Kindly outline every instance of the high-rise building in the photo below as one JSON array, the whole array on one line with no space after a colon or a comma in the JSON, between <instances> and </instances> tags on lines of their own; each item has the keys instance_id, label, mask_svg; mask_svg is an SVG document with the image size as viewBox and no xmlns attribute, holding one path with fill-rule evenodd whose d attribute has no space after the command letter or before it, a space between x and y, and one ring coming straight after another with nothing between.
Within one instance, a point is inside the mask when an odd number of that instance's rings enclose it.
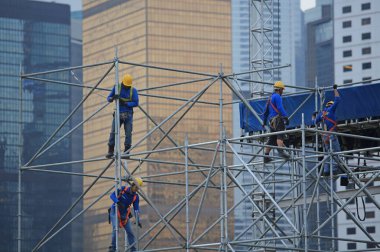
<instances>
[{"instance_id":1,"label":"high-rise building","mask_svg":"<svg viewBox=\"0 0 380 252\"><path fill-rule=\"evenodd\" d=\"M231 72L231 13L230 1L211 0L179 1L172 0L164 1L96 1L84 0L83 5L83 60L85 65L114 59L116 46L119 59L124 61L203 72L219 73L221 65L225 73ZM202 104L198 104L186 115L170 134L182 146L187 132L190 144L219 138L219 116L218 107ZM173 97L189 98L206 86L206 81L197 84L140 92L140 106L159 124L185 101L169 99ZM106 212L112 202L106 197L85 214L85 250L104 251L110 242L111 227L107 222ZM133 85L138 90L199 78L199 76L129 65L119 64L120 78L127 72L134 76ZM107 150L107 140L110 132L113 103L106 110L84 127L84 158L103 156ZM154 204L164 213L184 197L184 187L158 184L145 181L143 188ZM202 213L206 215L198 225L199 229L205 229L219 213L219 190L209 192ZM138 107L134 109L133 144L137 143L154 125L149 118L142 113ZM136 170L138 175L143 176L166 172L183 171L183 166L148 163L144 163ZM153 223L158 220L157 215L145 201L141 200L141 215L144 228L148 228ZM108 93L99 91L84 106L84 118L94 111L104 102ZM84 70L84 83L95 83L106 71L109 66L92 68ZM113 180L101 182L93 188L84 202L85 206L113 185ZM171 246L176 240L166 228L162 234L150 245L154 247ZM163 135L154 133L137 147L133 149L132 153L153 148ZM154 154L149 157L155 159L184 162L184 157L177 152ZM219 101L219 83L207 90L200 100L209 101ZM195 162L210 163L213 156L206 151L194 151L191 155ZM225 107L224 120L227 135L231 136L231 108ZM98 164L85 165L85 172L98 172L108 164L103 162ZM184 180L184 175L167 178L151 178L152 182L161 181L179 182ZM183 231L185 227L182 211L173 221L175 227ZM112 73L100 86L110 88L116 82ZM177 115L162 127L166 132L180 116L179 115ZM223 86L224 102L231 101L231 92ZM126 163L131 171L137 166L138 162L131 160ZM166 138L158 148L173 146ZM210 237L220 238L220 232L211 232ZM163 95L168 99L161 99L145 95ZM93 179L85 179L85 188ZM113 176L115 171L111 168L107 174Z\"/></svg>"},{"instance_id":2,"label":"high-rise building","mask_svg":"<svg viewBox=\"0 0 380 252\"><path fill-rule=\"evenodd\" d=\"M35 153L62 122L70 112L71 104L70 99L71 95L69 86L42 83L38 81L24 79L22 86L23 122L21 131L22 141L20 147L19 142L20 73L30 73L44 71L70 66L70 6L61 4L21 0L1 1L0 14L0 72L1 100L0 111L1 151L2 149L0 172L1 187L0 199L1 203L0 210L0 251L17 251L17 177L19 165L18 158L21 151L22 156L21 160L22 164L28 162ZM71 177L47 173L27 171L22 173L22 201L21 222L22 228L21 241L22 251L30 251L72 203L72 182ZM32 165L68 161L72 159L70 150L73 144L70 139L65 139L33 162ZM73 231L68 227L60 235L46 243L42 251L74 251L78 248L72 242ZM70 76L68 73L56 73L43 76L50 79L68 81ZM65 125L57 136L62 136L71 126ZM71 166L59 166L60 171L71 171Z\"/></svg>"},{"instance_id":3,"label":"high-rise building","mask_svg":"<svg viewBox=\"0 0 380 252\"><path fill-rule=\"evenodd\" d=\"M271 38L271 33L273 33L272 41L273 49L268 42L264 42L265 59L273 57L273 65L276 66L288 64L292 64L292 67L274 71L273 79L267 74L263 76L265 81L271 80L282 80L285 84L298 85L304 85L304 64L303 53L299 53L304 50L303 43L302 29L303 23L303 14L300 8L300 1L267 1L265 4L269 6L273 3L273 32L266 32L267 37ZM233 71L236 73L250 70L250 61L255 60L259 60L259 54L254 58L249 59L250 50L257 50L260 39L256 40L253 36L259 37L258 31L256 34L250 34L251 29L249 19L251 14L251 24L257 28L261 26L257 21L257 15L260 10L260 1L236 0L232 2L232 25ZM252 222L256 214L251 201L247 198L234 210L235 222L235 235L241 234ZM252 190L254 181L251 175L247 172L242 172L238 177L239 181L247 191ZM236 104L233 111L233 126L234 136L238 137L242 134L240 129L239 106ZM291 186L279 183L274 186L269 186L268 190L275 193L275 197L281 197ZM245 98L251 98L248 82L241 82L237 86ZM248 239L258 238L256 230L252 228L245 232L241 239ZM241 201L243 195L240 189L236 187L234 195L235 203ZM263 8L264 13L262 14L266 23L265 26L269 26L271 21L269 19L270 15L267 8ZM257 149L249 146L242 146L239 151L250 153L255 152ZM282 230L286 230L290 227L282 218L277 224ZM250 15L248 7L253 3L257 3L257 10L255 7ZM238 77L249 80L252 77L249 73ZM280 171L288 172L289 166L284 166ZM241 156L247 162L252 158L248 156ZM269 87L264 89L271 92L273 90ZM240 164L237 158L235 158L235 164ZM276 176L276 179L281 180L281 176ZM254 74L254 78L258 79L258 76ZM234 146L239 149L239 145Z\"/></svg>"},{"instance_id":4,"label":"high-rise building","mask_svg":"<svg viewBox=\"0 0 380 252\"><path fill-rule=\"evenodd\" d=\"M335 79L337 84L346 84L354 82L360 82L367 83L368 80L380 78L380 74L377 70L380 63L380 36L376 24L380 17L380 2L371 0L347 1L338 0L334 2L334 37L335 53L334 57L335 61ZM380 227L380 222L378 217L380 212L372 202L371 198L365 197L359 197L349 203L348 207L355 217L365 220L361 222L368 233L374 237L379 237ZM368 240L367 236L362 232L346 213L342 212L338 214L338 236L348 239L353 238L359 240ZM376 247L371 243L363 243L341 240L338 244L338 250L353 250L372 249ZM366 161L355 159L351 159L348 164L366 166L377 166L373 161ZM374 195L375 199L379 202L380 196ZM375 181L373 184L378 186L379 182ZM344 190L344 187L338 187L338 190ZM359 205L354 204L356 199ZM364 199L364 206L362 201Z\"/></svg>"},{"instance_id":5,"label":"high-rise building","mask_svg":"<svg viewBox=\"0 0 380 252\"><path fill-rule=\"evenodd\" d=\"M314 8L306 10L304 16L306 35L306 76L306 87L315 87L315 81L317 81L319 87L327 86L331 86L334 82L334 47L333 24L333 5L331 0L318 0Z\"/></svg>"}]
</instances>

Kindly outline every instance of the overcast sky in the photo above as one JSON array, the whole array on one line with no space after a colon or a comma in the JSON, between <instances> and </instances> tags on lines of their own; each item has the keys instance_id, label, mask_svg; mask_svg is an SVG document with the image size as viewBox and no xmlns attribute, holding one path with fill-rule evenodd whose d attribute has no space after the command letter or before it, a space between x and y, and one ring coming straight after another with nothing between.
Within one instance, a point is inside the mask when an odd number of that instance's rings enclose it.
<instances>
[{"instance_id":1,"label":"overcast sky","mask_svg":"<svg viewBox=\"0 0 380 252\"><path fill-rule=\"evenodd\" d=\"M52 2L70 4L71 6L71 11L75 11L83 9L82 8L82 0L57 0L53 1L49 0L40 0L38 1ZM315 0L301 0L301 9L304 10L309 9L315 6Z\"/></svg>"}]
</instances>

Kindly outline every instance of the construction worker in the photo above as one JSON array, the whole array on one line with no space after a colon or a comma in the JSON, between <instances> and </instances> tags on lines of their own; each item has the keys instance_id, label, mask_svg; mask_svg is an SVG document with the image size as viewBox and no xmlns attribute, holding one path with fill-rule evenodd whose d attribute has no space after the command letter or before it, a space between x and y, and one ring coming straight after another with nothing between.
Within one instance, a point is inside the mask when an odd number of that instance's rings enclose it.
<instances>
[{"instance_id":1,"label":"construction worker","mask_svg":"<svg viewBox=\"0 0 380 252\"><path fill-rule=\"evenodd\" d=\"M318 113L317 112L313 113L312 118L313 124L315 125L322 121L323 123L323 127L325 131L336 132L337 126L336 115L335 115L337 107L341 100L340 95L337 89L337 84L333 85L334 95L334 101L328 101L325 107L322 112ZM341 150L340 146L339 141L336 135L328 134L322 134L322 138L325 151L330 151L330 139L332 146L332 152L340 152ZM327 161L324 166L323 175L328 176L330 175L330 165ZM338 173L338 166L335 160L333 158L333 173L336 174ZM347 185L348 181L347 175L346 177L345 175L341 177L341 185Z\"/></svg>"},{"instance_id":2,"label":"construction worker","mask_svg":"<svg viewBox=\"0 0 380 252\"><path fill-rule=\"evenodd\" d=\"M268 99L265 110L264 114L263 123L263 129L269 119L269 124L271 132L285 131L285 125L289 125L289 120L286 112L282 104L282 96L285 86L282 81L277 81L274 85L274 91ZM268 142L265 144L274 146L276 145L280 147L286 147L283 141L285 135L281 134L277 134L279 135L274 135L270 136ZM265 147L265 152L264 163L267 163L273 160L269 156L271 149L270 147ZM278 152L280 156L286 159L289 159L290 155L283 150L278 148Z\"/></svg>"},{"instance_id":3,"label":"construction worker","mask_svg":"<svg viewBox=\"0 0 380 252\"><path fill-rule=\"evenodd\" d=\"M133 111L133 107L139 106L139 100L138 93L136 88L132 87L132 76L126 73L123 77L122 83L118 85L118 90L119 95L115 95L115 86L107 97L107 102L112 102L116 99L119 99L119 110L120 114L119 118L120 122L120 126L124 125L125 136L124 147L125 147L124 152L125 154L129 154L129 150L131 146L132 140L132 135ZM115 112L114 117L108 143L108 152L106 156L108 158L112 158L114 153L115 139Z\"/></svg>"},{"instance_id":4,"label":"construction worker","mask_svg":"<svg viewBox=\"0 0 380 252\"><path fill-rule=\"evenodd\" d=\"M116 195L114 191L110 196L113 202L112 206L109 210L109 217L112 224L112 238L111 245L109 248L109 252L113 252L116 251L116 234L117 224L120 228L124 228L127 234L128 243L131 246L130 251L136 251L135 244L135 238L130 221L129 220L133 217L131 211L131 206L133 205L134 214L137 225L142 228L139 216L139 197L138 193L139 188L143 185L143 180L137 176L134 180L138 183L132 182L131 187L123 186L118 190ZM118 217L118 223L116 223L116 212Z\"/></svg>"}]
</instances>

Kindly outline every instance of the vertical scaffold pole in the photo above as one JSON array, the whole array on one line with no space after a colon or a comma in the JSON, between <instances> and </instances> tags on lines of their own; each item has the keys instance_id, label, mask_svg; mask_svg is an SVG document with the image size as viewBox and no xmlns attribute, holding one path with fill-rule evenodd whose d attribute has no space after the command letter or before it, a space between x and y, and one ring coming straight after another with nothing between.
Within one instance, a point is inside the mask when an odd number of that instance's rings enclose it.
<instances>
[{"instance_id":1,"label":"vertical scaffold pole","mask_svg":"<svg viewBox=\"0 0 380 252\"><path fill-rule=\"evenodd\" d=\"M334 182L333 178L334 174L333 165L333 154L332 141L330 136L329 140L330 152L329 150L330 158L330 164L329 162L330 168L330 207L331 215L334 211L334 194ZM334 218L332 218L331 221L331 235L333 239L331 239L332 244L331 245L332 251L335 251L335 227Z\"/></svg>"},{"instance_id":2,"label":"vertical scaffold pole","mask_svg":"<svg viewBox=\"0 0 380 252\"><path fill-rule=\"evenodd\" d=\"M189 227L190 223L189 216L189 186L188 167L188 147L189 143L188 140L188 136L186 133L185 138L185 188L186 208L186 252L189 252L190 240L190 236Z\"/></svg>"},{"instance_id":3,"label":"vertical scaffold pole","mask_svg":"<svg viewBox=\"0 0 380 252\"><path fill-rule=\"evenodd\" d=\"M18 139L19 143L18 164L19 169L18 170L18 200L17 221L18 225L17 230L18 230L17 239L17 244L18 252L21 252L21 227L22 219L21 221L22 215L21 217L22 209L22 188L21 184L22 180L21 181L22 172L21 168L22 164L22 132L23 110L23 102L22 104L23 99L22 92L23 94L22 87L22 67L20 64L20 71L19 92L19 132Z\"/></svg>"},{"instance_id":4,"label":"vertical scaffold pole","mask_svg":"<svg viewBox=\"0 0 380 252\"><path fill-rule=\"evenodd\" d=\"M115 113L114 114L114 122L115 130L114 128L115 136L115 147L114 151L115 155L114 154L115 162L115 195L117 198L118 194L118 190L120 187L121 182L120 173L121 169L120 146L120 119L119 99L115 99L116 109ZM119 87L118 89L119 81L119 69L118 50L119 49L115 48L115 60L114 58L115 64L115 95L118 96L119 94ZM114 204L115 208L115 217L114 215L116 225L115 225L114 229L116 236L116 240L115 238L116 244L116 251L119 251L118 247L118 207L116 203Z\"/></svg>"},{"instance_id":5,"label":"vertical scaffold pole","mask_svg":"<svg viewBox=\"0 0 380 252\"><path fill-rule=\"evenodd\" d=\"M317 203L316 201L317 209L316 207L317 214L317 218L316 222L317 224L317 228L319 227L320 223L320 205L319 196L320 190L319 185L320 184L316 183L316 193ZM315 78L315 112L317 112L319 111L318 106L318 79L316 75ZM318 152L318 145L319 147L318 140L318 132L316 132L315 135L315 151ZM318 231L318 235L317 242L318 250L322 250L321 249L320 231ZM317 168L316 171L317 179L319 176L320 172Z\"/></svg>"},{"instance_id":6,"label":"vertical scaffold pole","mask_svg":"<svg viewBox=\"0 0 380 252\"><path fill-rule=\"evenodd\" d=\"M307 186L306 175L306 163L305 146L306 142L305 137L305 128L304 117L304 113L302 113L302 123L301 127L302 133L302 167L303 173L302 171L303 189L303 222L304 236L304 251L307 252L308 250L308 234L307 215L307 199L306 190Z\"/></svg>"}]
</instances>

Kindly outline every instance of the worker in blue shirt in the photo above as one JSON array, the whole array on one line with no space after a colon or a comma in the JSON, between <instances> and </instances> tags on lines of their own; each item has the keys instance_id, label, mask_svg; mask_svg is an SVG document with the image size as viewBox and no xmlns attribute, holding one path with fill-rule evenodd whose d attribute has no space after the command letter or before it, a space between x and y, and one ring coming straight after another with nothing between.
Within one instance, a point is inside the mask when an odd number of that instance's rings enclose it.
<instances>
[{"instance_id":1,"label":"worker in blue shirt","mask_svg":"<svg viewBox=\"0 0 380 252\"><path fill-rule=\"evenodd\" d=\"M109 248L109 252L113 252L116 251L116 236L117 224L120 228L124 228L127 234L128 242L130 246L130 251L136 251L135 242L135 238L130 221L129 221L132 216L131 209L133 205L134 214L137 225L142 228L139 216L139 196L137 193L139 189L143 184L143 180L138 177L134 179L137 183L137 186L134 181L130 187L123 186L118 190L116 195L114 191L110 196L113 202L112 206L109 210L109 218L112 224L112 238L111 245ZM116 212L118 217L118 221L116 223Z\"/></svg>"},{"instance_id":2,"label":"worker in blue shirt","mask_svg":"<svg viewBox=\"0 0 380 252\"><path fill-rule=\"evenodd\" d=\"M317 123L323 122L323 127L324 131L337 132L337 127L336 110L341 100L340 94L337 89L337 84L333 85L334 95L334 101L327 102L325 107L322 112L319 113L315 112L312 117L312 121L314 125L319 124ZM325 151L330 151L330 139L332 146L332 152L340 152L341 150L340 146L339 141L336 135L330 134L323 134L322 138ZM323 174L327 177L330 173L330 165L327 161L324 166ZM348 182L348 179L346 175L341 176L341 185L346 186ZM334 158L333 160L333 173L335 174L339 173L337 164Z\"/></svg>"},{"instance_id":3,"label":"worker in blue shirt","mask_svg":"<svg viewBox=\"0 0 380 252\"><path fill-rule=\"evenodd\" d=\"M263 123L264 128L268 120L271 132L285 131L285 125L289 125L289 121L288 116L282 104L282 96L285 86L282 81L277 81L274 85L274 91L268 99L265 110L264 114ZM279 135L274 135L270 136L268 141L266 145L276 146L282 147L286 147L283 141L285 135L281 134L277 134ZM269 156L270 150L271 152L271 147L266 147L265 152L264 163L270 162L272 160ZM278 148L278 152L281 157L288 159L291 156L283 150Z\"/></svg>"},{"instance_id":4,"label":"worker in blue shirt","mask_svg":"<svg viewBox=\"0 0 380 252\"><path fill-rule=\"evenodd\" d=\"M139 105L139 100L138 93L136 88L132 87L132 76L128 74L123 76L122 83L118 85L118 91L119 95L115 95L115 86L107 97L107 102L112 102L116 99L119 99L120 125L124 125L125 136L124 147L125 147L124 152L125 154L129 154L129 150L131 147L132 142L132 138L133 108ZM108 152L106 157L111 159L114 153L115 139L115 112L114 117L108 143Z\"/></svg>"}]
</instances>

